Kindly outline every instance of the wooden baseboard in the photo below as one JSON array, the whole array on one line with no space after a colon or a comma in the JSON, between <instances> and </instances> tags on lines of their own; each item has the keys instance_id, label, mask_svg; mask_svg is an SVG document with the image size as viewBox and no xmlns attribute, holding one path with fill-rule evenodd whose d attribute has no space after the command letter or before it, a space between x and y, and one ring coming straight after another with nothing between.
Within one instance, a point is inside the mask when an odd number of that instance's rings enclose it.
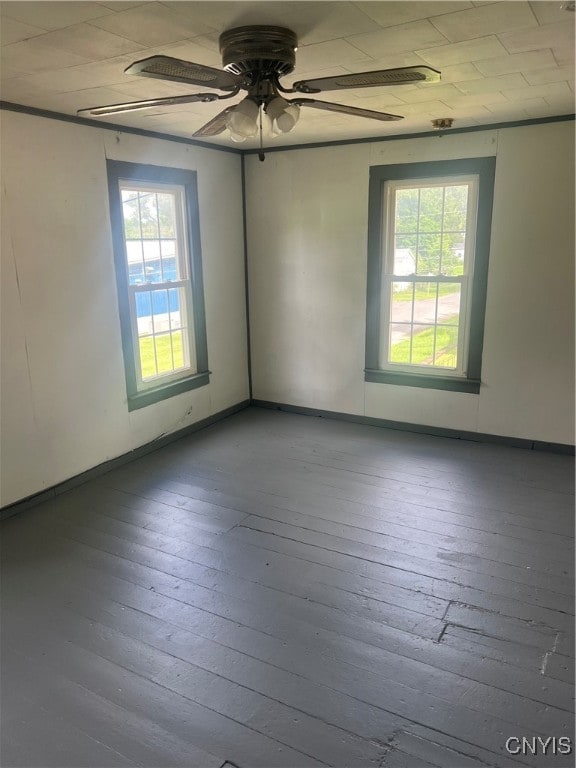
<instances>
[{"instance_id":1,"label":"wooden baseboard","mask_svg":"<svg viewBox=\"0 0 576 768\"><path fill-rule=\"evenodd\" d=\"M195 423L176 431L159 437L131 451L114 458L85 471L51 487L6 506L0 509L0 521L57 496L92 479L159 449L183 437L190 435L216 423L250 406L250 400L245 400Z\"/></svg>"},{"instance_id":2,"label":"wooden baseboard","mask_svg":"<svg viewBox=\"0 0 576 768\"><path fill-rule=\"evenodd\" d=\"M548 442L422 425L350 414L256 399L243 401L200 421L169 434L161 436L148 443L122 455L98 465L49 488L6 506L0 509L0 521L57 496L92 479L159 449L179 439L199 431L241 411L250 406L316 417L333 419L372 426L469 441L497 444L528 450L544 451L558 454L575 455L575 445Z\"/></svg>"},{"instance_id":3,"label":"wooden baseboard","mask_svg":"<svg viewBox=\"0 0 576 768\"><path fill-rule=\"evenodd\" d=\"M392 429L455 439L504 445L529 450L545 451L560 454L575 455L575 445L555 443L475 432L423 425L331 411L268 401L253 399L251 405L257 407L305 415L332 419Z\"/></svg>"}]
</instances>

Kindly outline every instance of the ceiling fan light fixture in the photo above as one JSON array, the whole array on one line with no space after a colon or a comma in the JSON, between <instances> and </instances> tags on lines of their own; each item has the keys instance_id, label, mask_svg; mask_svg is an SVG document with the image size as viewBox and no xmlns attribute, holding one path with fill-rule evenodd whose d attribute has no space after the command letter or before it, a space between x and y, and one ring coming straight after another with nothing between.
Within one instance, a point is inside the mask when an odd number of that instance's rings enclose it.
<instances>
[{"instance_id":1,"label":"ceiling fan light fixture","mask_svg":"<svg viewBox=\"0 0 576 768\"><path fill-rule=\"evenodd\" d=\"M242 143L246 141L247 137L236 133L232 130L229 127L229 131L230 139L235 143Z\"/></svg>"},{"instance_id":2,"label":"ceiling fan light fixture","mask_svg":"<svg viewBox=\"0 0 576 768\"><path fill-rule=\"evenodd\" d=\"M273 133L277 135L289 132L293 129L298 121L300 112L300 107L296 104L292 104L280 96L277 96L269 102L266 108L266 113L271 120Z\"/></svg>"},{"instance_id":3,"label":"ceiling fan light fixture","mask_svg":"<svg viewBox=\"0 0 576 768\"><path fill-rule=\"evenodd\" d=\"M292 104L277 118L276 122L279 132L286 133L292 130L295 126L299 119L300 112L300 108L298 105Z\"/></svg>"},{"instance_id":4,"label":"ceiling fan light fixture","mask_svg":"<svg viewBox=\"0 0 576 768\"><path fill-rule=\"evenodd\" d=\"M283 112L289 105L289 101L278 95L271 99L268 103L265 108L266 113L272 121L276 120Z\"/></svg>"},{"instance_id":5,"label":"ceiling fan light fixture","mask_svg":"<svg viewBox=\"0 0 576 768\"><path fill-rule=\"evenodd\" d=\"M232 134L243 139L255 136L258 129L258 125L259 105L248 96L240 102L228 116L226 120L226 126Z\"/></svg>"}]
</instances>

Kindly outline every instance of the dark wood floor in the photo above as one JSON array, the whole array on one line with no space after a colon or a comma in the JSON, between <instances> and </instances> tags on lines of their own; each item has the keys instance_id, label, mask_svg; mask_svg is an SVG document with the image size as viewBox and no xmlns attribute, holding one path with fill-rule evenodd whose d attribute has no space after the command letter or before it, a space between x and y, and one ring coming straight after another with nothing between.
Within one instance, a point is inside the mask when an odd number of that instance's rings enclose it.
<instances>
[{"instance_id":1,"label":"dark wood floor","mask_svg":"<svg viewBox=\"0 0 576 768\"><path fill-rule=\"evenodd\" d=\"M573 737L574 628L573 563L573 461L570 457L420 435L251 408L231 418L6 521L2 527L2 766L123 766L219 768L227 761L243 768L326 766L388 768L572 765L571 756L506 754L508 737Z\"/></svg>"}]
</instances>

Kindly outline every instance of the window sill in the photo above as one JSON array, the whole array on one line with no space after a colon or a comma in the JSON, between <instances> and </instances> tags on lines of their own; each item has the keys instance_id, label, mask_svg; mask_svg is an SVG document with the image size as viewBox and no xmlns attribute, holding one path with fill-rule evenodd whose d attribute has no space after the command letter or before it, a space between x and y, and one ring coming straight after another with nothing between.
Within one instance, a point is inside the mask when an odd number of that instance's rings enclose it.
<instances>
[{"instance_id":1,"label":"window sill","mask_svg":"<svg viewBox=\"0 0 576 768\"><path fill-rule=\"evenodd\" d=\"M148 390L133 394L128 394L128 410L133 411L147 406L190 390L209 384L209 371L195 374L185 379L171 382Z\"/></svg>"},{"instance_id":2,"label":"window sill","mask_svg":"<svg viewBox=\"0 0 576 768\"><path fill-rule=\"evenodd\" d=\"M375 383L381 383L402 386L418 387L475 394L479 393L481 384L480 380L476 379L465 378L446 376L413 374L404 372L400 373L375 369L365 369L365 381Z\"/></svg>"}]
</instances>

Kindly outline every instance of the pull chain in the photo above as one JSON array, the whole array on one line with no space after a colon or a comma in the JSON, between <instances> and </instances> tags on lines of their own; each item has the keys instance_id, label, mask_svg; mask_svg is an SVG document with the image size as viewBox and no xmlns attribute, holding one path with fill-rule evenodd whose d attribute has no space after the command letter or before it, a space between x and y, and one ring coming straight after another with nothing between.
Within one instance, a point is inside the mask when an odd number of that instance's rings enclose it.
<instances>
[{"instance_id":1,"label":"pull chain","mask_svg":"<svg viewBox=\"0 0 576 768\"><path fill-rule=\"evenodd\" d=\"M262 109L262 105L259 111L259 126L260 146L258 156L260 161L265 161L265 155L263 149L263 132Z\"/></svg>"}]
</instances>

